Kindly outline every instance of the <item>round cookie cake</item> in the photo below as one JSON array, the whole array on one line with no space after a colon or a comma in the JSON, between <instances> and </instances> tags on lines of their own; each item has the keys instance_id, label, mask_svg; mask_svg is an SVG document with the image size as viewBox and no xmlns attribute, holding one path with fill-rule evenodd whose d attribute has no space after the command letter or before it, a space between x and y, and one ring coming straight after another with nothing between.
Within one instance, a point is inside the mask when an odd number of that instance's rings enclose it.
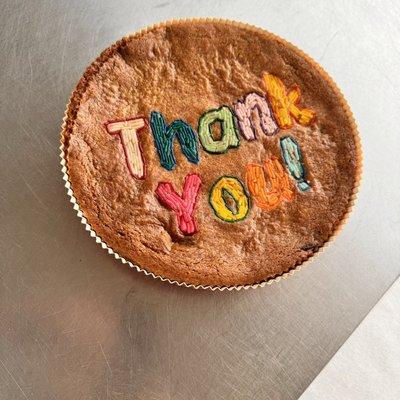
<instances>
[{"instance_id":1,"label":"round cookie cake","mask_svg":"<svg viewBox=\"0 0 400 400\"><path fill-rule=\"evenodd\" d=\"M75 89L68 106L62 132L62 160L64 176L76 209L98 242L122 260L155 277L189 286L221 288L257 286L293 271L328 242L343 223L351 209L359 179L361 162L360 147L356 126L348 106L334 83L318 65L294 46L263 30L233 21L195 19L174 21L154 26L124 38L103 52L87 70Z\"/></svg>"}]
</instances>

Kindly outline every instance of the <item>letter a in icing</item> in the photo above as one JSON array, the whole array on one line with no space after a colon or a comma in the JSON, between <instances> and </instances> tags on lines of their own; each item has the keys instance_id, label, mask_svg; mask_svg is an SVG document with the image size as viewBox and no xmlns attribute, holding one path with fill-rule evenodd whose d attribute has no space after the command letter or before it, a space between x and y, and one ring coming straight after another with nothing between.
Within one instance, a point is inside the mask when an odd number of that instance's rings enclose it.
<instances>
[{"instance_id":1,"label":"letter a in icing","mask_svg":"<svg viewBox=\"0 0 400 400\"><path fill-rule=\"evenodd\" d=\"M247 216L249 208L249 200L245 191L244 186L240 180L234 177L228 176L223 176L216 181L211 189L209 200L211 206L216 216L222 220L228 222L237 222L242 220ZM235 209L231 208L226 199L228 195L231 201L235 201Z\"/></svg>"},{"instance_id":2,"label":"letter a in icing","mask_svg":"<svg viewBox=\"0 0 400 400\"><path fill-rule=\"evenodd\" d=\"M173 139L176 136L180 144L182 152L190 162L198 164L199 160L196 134L189 124L182 120L175 120L168 126L162 114L153 110L151 113L150 122L151 128L161 164L164 168L170 171L176 166L176 160L173 151Z\"/></svg>"},{"instance_id":3,"label":"letter a in icing","mask_svg":"<svg viewBox=\"0 0 400 400\"><path fill-rule=\"evenodd\" d=\"M197 198L201 184L201 179L199 175L195 173L186 175L183 189L182 196L176 193L171 183L167 182L160 182L156 190L156 194L160 202L175 213L177 218L180 231L185 235L193 235L197 230L193 214Z\"/></svg>"},{"instance_id":4,"label":"letter a in icing","mask_svg":"<svg viewBox=\"0 0 400 400\"><path fill-rule=\"evenodd\" d=\"M267 95L271 105L275 117L281 129L287 129L293 127L293 118L300 124L304 126L310 125L315 120L316 116L315 111L305 108L299 108L297 104L300 100L301 92L299 87L296 87L287 93L284 83L277 77L266 72L263 76L263 82L267 91Z\"/></svg>"},{"instance_id":5,"label":"letter a in icing","mask_svg":"<svg viewBox=\"0 0 400 400\"><path fill-rule=\"evenodd\" d=\"M268 187L262 166L257 164L250 164L246 165L246 179L247 185L256 205L261 208L268 211L273 210L284 200L292 201L294 194L290 187L289 178L278 159L276 157L272 157L266 160L264 166L271 183L269 190Z\"/></svg>"},{"instance_id":6,"label":"letter a in icing","mask_svg":"<svg viewBox=\"0 0 400 400\"><path fill-rule=\"evenodd\" d=\"M242 134L248 140L256 140L256 130L262 131L267 136L275 134L278 128L277 124L272 117L271 111L266 98L256 93L250 93L242 100L238 100L234 106L235 111ZM259 121L254 121L254 117L252 115L253 110L258 111Z\"/></svg>"},{"instance_id":7,"label":"letter a in icing","mask_svg":"<svg viewBox=\"0 0 400 400\"><path fill-rule=\"evenodd\" d=\"M221 106L220 108L207 111L199 118L199 127L198 132L200 141L205 151L212 153L225 153L229 147L239 147L239 139L237 134L233 112L231 110L228 106ZM221 140L214 140L211 130L211 125L217 122L221 123Z\"/></svg>"},{"instance_id":8,"label":"letter a in icing","mask_svg":"<svg viewBox=\"0 0 400 400\"><path fill-rule=\"evenodd\" d=\"M106 123L106 128L109 134L119 134L124 151L127 166L131 174L134 178L141 179L145 179L145 166L137 135L137 134L142 128L146 126L146 119L140 117Z\"/></svg>"}]
</instances>

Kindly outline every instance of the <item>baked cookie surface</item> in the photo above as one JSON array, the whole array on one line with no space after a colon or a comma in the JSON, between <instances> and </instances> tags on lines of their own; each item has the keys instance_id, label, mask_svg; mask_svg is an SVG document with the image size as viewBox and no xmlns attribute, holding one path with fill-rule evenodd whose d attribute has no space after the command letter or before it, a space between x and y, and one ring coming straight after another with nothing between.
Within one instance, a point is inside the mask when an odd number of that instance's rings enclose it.
<instances>
[{"instance_id":1,"label":"baked cookie surface","mask_svg":"<svg viewBox=\"0 0 400 400\"><path fill-rule=\"evenodd\" d=\"M258 283L290 271L314 254L332 235L348 212L357 178L359 157L356 144L356 129L347 105L333 83L318 66L293 46L266 32L241 24L224 21L190 20L164 24L125 38L105 51L89 68L75 90L68 108L64 134L68 175L77 203L94 231L109 246L123 257L158 276L195 285L228 286Z\"/></svg>"}]
</instances>

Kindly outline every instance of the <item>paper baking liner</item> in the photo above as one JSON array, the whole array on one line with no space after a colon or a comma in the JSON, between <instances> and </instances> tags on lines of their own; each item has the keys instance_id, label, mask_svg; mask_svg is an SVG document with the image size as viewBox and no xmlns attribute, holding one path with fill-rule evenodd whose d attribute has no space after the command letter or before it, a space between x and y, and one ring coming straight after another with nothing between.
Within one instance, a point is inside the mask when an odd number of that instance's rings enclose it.
<instances>
[{"instance_id":1,"label":"paper baking liner","mask_svg":"<svg viewBox=\"0 0 400 400\"><path fill-rule=\"evenodd\" d=\"M362 152L360 138L353 115L341 91L323 68L309 56L289 42L265 30L245 23L223 19L209 18L187 18L167 21L147 27L133 34L124 37L105 50L87 69L72 94L65 113L62 126L60 153L63 178L67 192L73 207L85 228L100 246L123 263L150 277L172 284L197 289L208 289L213 291L217 290L221 291L225 290L229 291L262 287L287 278L307 265L316 255L321 254L340 232L347 221L352 210L360 186L362 166ZM307 259L286 272L257 283L250 284L226 286L194 284L172 280L166 277L154 274L126 259L118 254L99 237L93 229L80 208L69 180L68 167L66 158L69 130L73 125L76 107L79 103L80 99L79 95L80 89L85 87L91 75L98 70L104 61L108 58L108 54L113 54L113 50L120 45L122 41L134 37L138 37L153 29L188 22L217 22L236 26L260 33L269 39L273 39L287 46L302 57L318 71L338 97L351 124L354 137L356 156L355 184L345 213L334 229L328 240L315 252Z\"/></svg>"}]
</instances>

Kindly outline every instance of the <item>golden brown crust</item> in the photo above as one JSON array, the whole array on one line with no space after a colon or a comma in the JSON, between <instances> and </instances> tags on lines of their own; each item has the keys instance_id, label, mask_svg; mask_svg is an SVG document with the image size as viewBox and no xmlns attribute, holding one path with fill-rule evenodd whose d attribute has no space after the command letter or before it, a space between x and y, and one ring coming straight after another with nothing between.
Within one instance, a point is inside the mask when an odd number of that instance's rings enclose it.
<instances>
[{"instance_id":1,"label":"golden brown crust","mask_svg":"<svg viewBox=\"0 0 400 400\"><path fill-rule=\"evenodd\" d=\"M167 24L124 39L105 51L89 68L72 96L64 131L67 166L70 181L81 209L98 236L119 254L157 275L194 284L226 286L255 283L280 275L305 261L328 240L348 211L359 173L359 146L354 122L340 93L322 70L292 46L268 33L238 23L209 21L193 21ZM296 126L273 137L264 137L254 142L242 141L240 147L222 155L210 155L201 150L199 166L191 165L176 148L177 168L171 173L161 168L150 131L141 137L148 174L145 181L133 181L127 170L118 138L107 135L102 124L108 120L149 114L151 110L161 111L169 122L178 118L184 119L197 129L197 120L204 111L225 104L230 105L251 91L263 92L261 81L262 72L269 72L280 77L288 87L299 85L302 91L303 103L317 112L318 124L308 128ZM208 204L208 190L221 175L232 175L244 180L244 167L247 162L261 163L270 155L280 156L278 142L281 136L289 133L294 136L301 146L312 189L308 194L297 193L294 201L284 203L273 212L265 212L254 206L246 220L236 224L223 223L214 216ZM170 181L177 190L181 188L184 177L189 171L201 174L203 184L196 212L199 231L194 237L185 237L179 232L174 215L159 204L154 195L158 181Z\"/></svg>"}]
</instances>

